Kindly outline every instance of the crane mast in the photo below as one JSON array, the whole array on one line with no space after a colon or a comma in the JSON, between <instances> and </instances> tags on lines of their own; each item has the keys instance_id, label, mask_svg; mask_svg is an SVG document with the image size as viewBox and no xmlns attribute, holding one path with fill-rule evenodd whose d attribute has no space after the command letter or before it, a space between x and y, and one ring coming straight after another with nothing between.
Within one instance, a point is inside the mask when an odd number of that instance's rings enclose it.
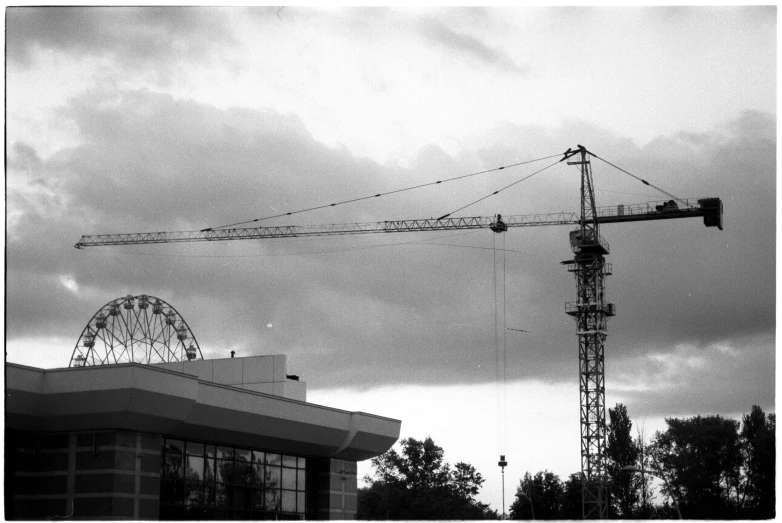
<instances>
[{"instance_id":1,"label":"crane mast","mask_svg":"<svg viewBox=\"0 0 782 523\"><path fill-rule=\"evenodd\" d=\"M100 246L282 238L320 236L478 229L486 228L501 233L512 227L534 227L556 225L577 225L570 233L570 244L574 258L563 262L575 277L577 286L576 301L566 303L565 312L576 320L577 327L579 367L582 501L582 518L607 518L609 502L605 451L606 443L604 353L607 318L615 315L615 305L605 301L605 277L611 274L611 265L605 261L610 246L600 235L600 224L702 217L705 226L722 228L723 205L719 198L684 199L596 208L589 151L580 145L565 152L561 161L579 166L581 175L580 216L572 212L506 216L404 220L307 226L286 226L231 228L213 228L191 231L83 235L75 248Z\"/></svg>"},{"instance_id":2,"label":"crane mast","mask_svg":"<svg viewBox=\"0 0 782 523\"><path fill-rule=\"evenodd\" d=\"M605 301L605 277L611 273L610 266L603 257L609 253L608 244L600 237L595 203L590 160L587 150L580 146L572 156L580 158L566 163L580 166L581 176L581 214L580 227L571 233L571 246L575 258L567 263L568 271L574 273L577 286L577 302L566 304L566 313L575 318L577 326L579 370L582 498L582 516L586 519L601 519L607 516L608 501L605 452L606 439L605 406L604 347L607 317L614 315L614 305Z\"/></svg>"}]
</instances>

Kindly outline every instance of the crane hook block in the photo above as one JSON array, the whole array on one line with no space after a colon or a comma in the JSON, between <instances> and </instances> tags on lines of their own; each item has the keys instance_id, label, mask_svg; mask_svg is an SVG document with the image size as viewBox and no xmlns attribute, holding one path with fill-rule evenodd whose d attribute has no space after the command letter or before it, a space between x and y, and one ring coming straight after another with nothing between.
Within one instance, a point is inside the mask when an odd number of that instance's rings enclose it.
<instances>
[{"instance_id":1,"label":"crane hook block","mask_svg":"<svg viewBox=\"0 0 782 523\"><path fill-rule=\"evenodd\" d=\"M500 461L498 462L498 466L500 466L502 468L506 467L508 464L506 460L505 459L505 455L501 455L500 457Z\"/></svg>"},{"instance_id":2,"label":"crane hook block","mask_svg":"<svg viewBox=\"0 0 782 523\"><path fill-rule=\"evenodd\" d=\"M507 231L508 227L502 219L500 214L497 214L496 221L490 224L490 229L497 233L501 233Z\"/></svg>"}]
</instances>

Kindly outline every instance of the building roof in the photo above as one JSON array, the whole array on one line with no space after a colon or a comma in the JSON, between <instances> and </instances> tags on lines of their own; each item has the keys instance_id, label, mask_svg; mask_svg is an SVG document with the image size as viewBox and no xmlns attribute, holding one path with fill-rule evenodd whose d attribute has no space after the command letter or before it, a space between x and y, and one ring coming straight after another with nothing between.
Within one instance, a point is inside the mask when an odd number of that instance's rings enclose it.
<instances>
[{"instance_id":1,"label":"building roof","mask_svg":"<svg viewBox=\"0 0 782 523\"><path fill-rule=\"evenodd\" d=\"M171 436L265 449L305 456L338 458L359 461L371 458L388 450L399 437L401 421L361 412L352 412L203 380L194 375L161 367L134 363L58 369L42 369L6 363L6 426L22 430L47 431L81 431L115 429L160 433Z\"/></svg>"}]
</instances>

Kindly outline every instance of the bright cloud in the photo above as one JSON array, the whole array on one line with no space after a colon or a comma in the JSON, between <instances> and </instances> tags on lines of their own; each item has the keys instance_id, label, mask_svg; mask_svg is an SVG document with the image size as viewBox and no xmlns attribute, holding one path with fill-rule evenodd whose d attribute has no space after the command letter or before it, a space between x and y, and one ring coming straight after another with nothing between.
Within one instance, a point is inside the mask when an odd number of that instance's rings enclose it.
<instances>
[{"instance_id":1,"label":"bright cloud","mask_svg":"<svg viewBox=\"0 0 782 523\"><path fill-rule=\"evenodd\" d=\"M73 278L69 276L61 275L60 277L60 281L63 286L70 291L75 294L77 293L79 288L76 282Z\"/></svg>"}]
</instances>

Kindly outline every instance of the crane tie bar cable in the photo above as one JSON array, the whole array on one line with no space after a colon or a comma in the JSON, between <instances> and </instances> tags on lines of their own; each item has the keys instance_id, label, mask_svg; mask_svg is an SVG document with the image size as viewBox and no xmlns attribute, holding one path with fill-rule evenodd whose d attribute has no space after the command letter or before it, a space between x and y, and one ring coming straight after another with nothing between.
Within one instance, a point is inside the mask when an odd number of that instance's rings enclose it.
<instances>
[{"instance_id":1,"label":"crane tie bar cable","mask_svg":"<svg viewBox=\"0 0 782 523\"><path fill-rule=\"evenodd\" d=\"M672 194L629 172L606 160L597 155L590 151L586 151L592 156L599 159L607 164L628 175L640 181L644 184L653 188L665 194L671 198L678 201L687 207L691 207L687 202L680 198Z\"/></svg>"},{"instance_id":2,"label":"crane tie bar cable","mask_svg":"<svg viewBox=\"0 0 782 523\"><path fill-rule=\"evenodd\" d=\"M460 208L442 216L436 219L439 220L437 221L447 218L453 214L473 205L492 196L496 195L501 192L517 184L530 178L535 175L548 169L558 164L560 161L558 161L508 185L492 193L470 203ZM561 156L560 154L555 156Z\"/></svg>"},{"instance_id":3,"label":"crane tie bar cable","mask_svg":"<svg viewBox=\"0 0 782 523\"><path fill-rule=\"evenodd\" d=\"M442 180L376 194L343 201L275 215L265 217L246 221L202 229L201 232L206 232L215 229L220 229L257 222L269 219L307 212L364 200L393 194L448 182L495 171L498 171L560 156L562 154L557 154L549 156L499 167Z\"/></svg>"}]
</instances>

